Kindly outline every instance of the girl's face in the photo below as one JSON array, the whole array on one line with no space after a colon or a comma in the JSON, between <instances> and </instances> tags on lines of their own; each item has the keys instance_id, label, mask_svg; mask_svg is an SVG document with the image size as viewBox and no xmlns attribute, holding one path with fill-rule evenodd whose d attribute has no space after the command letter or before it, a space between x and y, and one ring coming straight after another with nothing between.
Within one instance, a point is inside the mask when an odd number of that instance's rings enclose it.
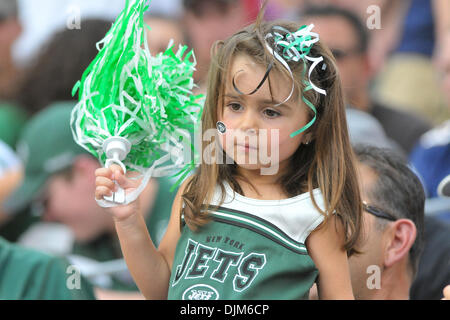
<instances>
[{"instance_id":1,"label":"girl's face","mask_svg":"<svg viewBox=\"0 0 450 320\"><path fill-rule=\"evenodd\" d=\"M223 122L226 126L226 132L220 136L220 142L227 155L233 159L239 167L249 170L254 170L271 167L278 167L288 163L289 159L299 147L302 142L310 141L302 133L291 138L290 134L303 127L309 120L307 108L295 94L286 102L279 106L274 106L289 96L292 86L292 81L284 75L272 69L268 78L257 92L251 95L246 94L252 92L261 81L266 71L266 67L255 63L249 55L239 54L233 58L228 78L225 87L225 94L222 105L218 109L218 120ZM239 94L233 86L233 76L237 88L245 94ZM267 172L277 173L272 170Z\"/></svg>"}]
</instances>

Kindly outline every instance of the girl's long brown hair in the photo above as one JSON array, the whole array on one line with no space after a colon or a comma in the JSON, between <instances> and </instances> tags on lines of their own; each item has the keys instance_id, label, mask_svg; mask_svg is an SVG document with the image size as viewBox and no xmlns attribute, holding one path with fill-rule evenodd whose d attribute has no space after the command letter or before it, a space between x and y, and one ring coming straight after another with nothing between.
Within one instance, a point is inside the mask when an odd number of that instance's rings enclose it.
<instances>
[{"instance_id":1,"label":"girl's long brown hair","mask_svg":"<svg viewBox=\"0 0 450 320\"><path fill-rule=\"evenodd\" d=\"M318 94L315 90L304 91L303 62L289 62L289 66L294 74L297 98L303 95L317 107L317 121L306 131L312 133L313 140L307 145L301 145L292 157L289 169L279 180L279 184L287 195L294 196L309 191L314 205L324 216L327 222L328 214L335 212L341 220L346 231L344 248L350 255L356 251L355 246L360 234L362 206L353 153L348 134L343 95L336 63L330 51L320 41L313 45L309 55L313 57L323 56L326 70L316 67L310 78L317 86L326 90L326 96ZM265 47L264 36L275 26L281 26L295 33L301 26L291 22L283 21L263 22L260 16L255 24L249 26L224 41L218 41L212 49L212 61L209 69L207 94L202 117L202 132L216 128L218 110L223 104L223 96L232 58L238 54L245 54L253 58L255 62L265 67L274 59ZM217 185L222 189L222 202L225 192L224 181L228 182L236 192L243 194L240 186L236 179L237 175L236 164L225 164L224 158L222 164L202 162L196 172L189 181L182 196L184 203L184 220L193 231L209 222L208 208ZM323 195L325 207L323 212L318 206L312 193L314 188L320 188ZM271 72L281 72L287 76L288 72L277 60ZM201 155L210 143L202 141ZM220 156L216 148L216 157ZM206 209L201 208L205 203Z\"/></svg>"}]
</instances>

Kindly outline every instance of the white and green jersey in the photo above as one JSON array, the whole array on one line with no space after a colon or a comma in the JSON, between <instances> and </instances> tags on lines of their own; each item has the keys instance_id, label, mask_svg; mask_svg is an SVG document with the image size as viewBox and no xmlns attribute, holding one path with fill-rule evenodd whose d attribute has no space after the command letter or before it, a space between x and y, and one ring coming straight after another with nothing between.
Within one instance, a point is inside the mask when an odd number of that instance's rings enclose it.
<instances>
[{"instance_id":1,"label":"white and green jersey","mask_svg":"<svg viewBox=\"0 0 450 320\"><path fill-rule=\"evenodd\" d=\"M318 271L309 255L305 246L305 241L308 236L324 219L323 215L314 207L309 192L288 199L276 200L261 200L248 198L233 192L229 184L225 183L226 194L224 203L220 205L221 191L218 186L210 210L211 222L194 232L185 226L177 245L169 287L168 298L182 300L229 299L307 299L310 289L317 277ZM323 209L323 199L319 188L313 191L317 205Z\"/></svg>"}]
</instances>

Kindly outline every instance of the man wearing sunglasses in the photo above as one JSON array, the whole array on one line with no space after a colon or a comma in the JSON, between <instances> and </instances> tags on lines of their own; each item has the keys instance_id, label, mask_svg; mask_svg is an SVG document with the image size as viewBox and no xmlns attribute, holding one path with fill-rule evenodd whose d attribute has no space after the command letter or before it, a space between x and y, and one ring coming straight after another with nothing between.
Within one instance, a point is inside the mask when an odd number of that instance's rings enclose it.
<instances>
[{"instance_id":1,"label":"man wearing sunglasses","mask_svg":"<svg viewBox=\"0 0 450 320\"><path fill-rule=\"evenodd\" d=\"M420 181L417 177L408 167L403 159L389 151L382 149L365 146L356 146L355 151L359 161L358 167L363 203L363 210L364 230L359 249L361 254L352 256L349 261L352 278L353 289L356 299L409 299L409 291L418 269L419 259L424 246L423 232L424 228L424 209L425 195Z\"/></svg>"},{"instance_id":2,"label":"man wearing sunglasses","mask_svg":"<svg viewBox=\"0 0 450 320\"><path fill-rule=\"evenodd\" d=\"M363 254L352 256L349 260L355 296L361 299L417 299L436 300L449 295L450 289L450 225L431 216L424 215L425 194L420 181L410 169L405 161L389 151L377 148L357 146L355 152L359 161L358 165L363 201L365 229L360 250Z\"/></svg>"},{"instance_id":3,"label":"man wearing sunglasses","mask_svg":"<svg viewBox=\"0 0 450 320\"><path fill-rule=\"evenodd\" d=\"M436 221L431 217L424 217L424 209L425 197L423 188L418 178L409 168L406 162L398 154L386 149L369 146L357 145L354 149L358 161L357 165L363 201L363 216L364 226L358 249L361 252L350 257L349 262L353 292L356 299L369 300L385 300L430 299L450 299L450 225L436 225ZM310 299L315 299L317 294L314 288L310 293ZM415 291L419 291L423 294L418 297ZM423 230L426 222L427 228Z\"/></svg>"}]
</instances>

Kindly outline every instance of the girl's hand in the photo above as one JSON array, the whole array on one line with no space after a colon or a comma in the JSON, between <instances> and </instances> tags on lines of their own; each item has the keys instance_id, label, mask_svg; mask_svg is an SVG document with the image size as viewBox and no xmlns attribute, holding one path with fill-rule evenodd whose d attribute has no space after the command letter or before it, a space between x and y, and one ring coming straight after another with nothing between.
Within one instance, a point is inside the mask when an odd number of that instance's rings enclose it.
<instances>
[{"instance_id":1,"label":"girl's hand","mask_svg":"<svg viewBox=\"0 0 450 320\"><path fill-rule=\"evenodd\" d=\"M101 200L105 197L112 196L113 192L117 192L118 188L115 181L119 184L120 187L124 189L126 195L135 190L139 185L138 181L130 179L124 175L121 167L117 165L112 165L108 168L100 168L95 171L96 179L96 184L95 197L97 200ZM137 200L125 205L120 205L107 209L116 221L123 221L139 212L138 204Z\"/></svg>"}]
</instances>

